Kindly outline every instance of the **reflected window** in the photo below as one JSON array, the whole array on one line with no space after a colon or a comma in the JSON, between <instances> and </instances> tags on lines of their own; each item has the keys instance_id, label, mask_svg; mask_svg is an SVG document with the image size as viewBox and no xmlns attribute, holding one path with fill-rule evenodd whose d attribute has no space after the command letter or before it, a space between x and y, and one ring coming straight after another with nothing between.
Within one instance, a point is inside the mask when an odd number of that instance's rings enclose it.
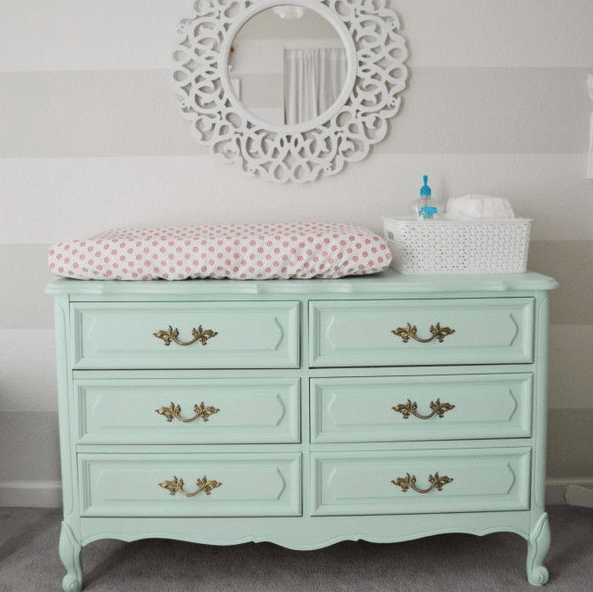
<instances>
[{"instance_id":1,"label":"reflected window","mask_svg":"<svg viewBox=\"0 0 593 592\"><path fill-rule=\"evenodd\" d=\"M294 124L312 120L326 111L334 104L341 92L347 77L347 59L345 49L340 48L313 48L295 49L285 48L284 53L284 124Z\"/></svg>"}]
</instances>

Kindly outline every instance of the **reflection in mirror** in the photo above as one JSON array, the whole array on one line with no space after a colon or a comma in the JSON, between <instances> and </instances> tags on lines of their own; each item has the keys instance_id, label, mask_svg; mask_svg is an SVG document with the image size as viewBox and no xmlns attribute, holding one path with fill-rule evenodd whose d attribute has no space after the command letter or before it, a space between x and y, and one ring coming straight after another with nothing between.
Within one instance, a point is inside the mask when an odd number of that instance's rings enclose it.
<instances>
[{"instance_id":1,"label":"reflection in mirror","mask_svg":"<svg viewBox=\"0 0 593 592\"><path fill-rule=\"evenodd\" d=\"M240 99L247 110L262 121L275 125L285 125L305 123L325 113L337 100L346 82L348 66L345 48L335 28L319 13L299 6L287 5L266 9L256 14L241 27L233 42L233 51L229 59L229 75L236 88L241 87Z\"/></svg>"}]
</instances>

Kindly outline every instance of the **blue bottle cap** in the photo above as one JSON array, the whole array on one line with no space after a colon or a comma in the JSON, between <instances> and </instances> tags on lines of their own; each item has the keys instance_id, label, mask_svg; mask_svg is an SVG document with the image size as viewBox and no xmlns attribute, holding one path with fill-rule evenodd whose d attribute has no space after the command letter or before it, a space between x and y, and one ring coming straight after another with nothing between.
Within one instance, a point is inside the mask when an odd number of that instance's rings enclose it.
<instances>
[{"instance_id":1,"label":"blue bottle cap","mask_svg":"<svg viewBox=\"0 0 593 592\"><path fill-rule=\"evenodd\" d=\"M431 196L431 189L428 185L427 183L428 179L428 175L424 175L423 178L423 183L424 183L420 190L420 195L423 196Z\"/></svg>"}]
</instances>

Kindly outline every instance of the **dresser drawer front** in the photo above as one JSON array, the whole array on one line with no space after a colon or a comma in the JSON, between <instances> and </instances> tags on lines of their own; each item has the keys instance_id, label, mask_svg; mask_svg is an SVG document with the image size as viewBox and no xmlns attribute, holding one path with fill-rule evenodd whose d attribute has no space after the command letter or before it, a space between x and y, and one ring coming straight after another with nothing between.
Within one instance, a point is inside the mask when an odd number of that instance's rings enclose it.
<instances>
[{"instance_id":1,"label":"dresser drawer front","mask_svg":"<svg viewBox=\"0 0 593 592\"><path fill-rule=\"evenodd\" d=\"M246 453L242 454L165 454L137 455L132 454L80 455L79 464L81 479L81 507L83 516L164 516L168 517L191 516L213 517L218 516L297 516L301 514L301 457L295 453Z\"/></svg>"},{"instance_id":2,"label":"dresser drawer front","mask_svg":"<svg viewBox=\"0 0 593 592\"><path fill-rule=\"evenodd\" d=\"M80 303L73 305L74 331L74 363L76 368L291 368L299 366L299 302L243 302L168 303L110 303L106 304ZM172 339L175 329L179 333Z\"/></svg>"},{"instance_id":3,"label":"dresser drawer front","mask_svg":"<svg viewBox=\"0 0 593 592\"><path fill-rule=\"evenodd\" d=\"M350 453L317 453L313 461L313 515L357 515L521 510L529 509L530 465L530 448L507 449L458 449L431 451L368 452ZM415 485L420 491L405 487L415 477ZM430 476L435 477L435 486L430 483ZM393 482L398 480L404 487Z\"/></svg>"},{"instance_id":4,"label":"dresser drawer front","mask_svg":"<svg viewBox=\"0 0 593 592\"><path fill-rule=\"evenodd\" d=\"M534 300L530 298L500 298L494 299L425 300L403 301L386 300L362 301L318 301L310 303L310 365L316 367L465 364L530 363L533 359Z\"/></svg>"},{"instance_id":5,"label":"dresser drawer front","mask_svg":"<svg viewBox=\"0 0 593 592\"><path fill-rule=\"evenodd\" d=\"M311 380L311 438L314 443L335 442L380 442L387 441L529 437L531 433L532 374L450 375L383 377L320 378Z\"/></svg>"},{"instance_id":6,"label":"dresser drawer front","mask_svg":"<svg viewBox=\"0 0 593 592\"><path fill-rule=\"evenodd\" d=\"M106 443L145 444L195 444L254 443L298 443L300 439L300 380L296 378L207 378L201 379L127 378L75 380L79 418L79 442L86 444Z\"/></svg>"}]
</instances>

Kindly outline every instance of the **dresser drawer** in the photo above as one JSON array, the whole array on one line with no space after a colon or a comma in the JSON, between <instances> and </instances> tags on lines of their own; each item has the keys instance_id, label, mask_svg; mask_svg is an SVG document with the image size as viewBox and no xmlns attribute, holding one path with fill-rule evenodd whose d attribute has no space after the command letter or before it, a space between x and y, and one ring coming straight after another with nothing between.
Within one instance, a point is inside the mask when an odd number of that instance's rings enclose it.
<instances>
[{"instance_id":1,"label":"dresser drawer","mask_svg":"<svg viewBox=\"0 0 593 592\"><path fill-rule=\"evenodd\" d=\"M504 449L457 449L430 451L367 452L349 453L317 453L312 465L313 515L355 515L524 510L529 509L530 467L530 448L508 448Z\"/></svg>"},{"instance_id":2,"label":"dresser drawer","mask_svg":"<svg viewBox=\"0 0 593 592\"><path fill-rule=\"evenodd\" d=\"M300 441L300 380L296 378L206 378L202 379L124 378L121 372L119 378L75 380L79 421L79 441L84 444L108 443L167 444L277 443L296 443Z\"/></svg>"},{"instance_id":3,"label":"dresser drawer","mask_svg":"<svg viewBox=\"0 0 593 592\"><path fill-rule=\"evenodd\" d=\"M229 302L147 303L75 303L72 308L74 332L74 366L78 368L291 368L299 366L299 303L271 301L247 302Z\"/></svg>"},{"instance_id":4,"label":"dresser drawer","mask_svg":"<svg viewBox=\"0 0 593 592\"><path fill-rule=\"evenodd\" d=\"M530 298L475 299L425 300L318 301L310 303L310 365L316 367L462 364L529 363L533 360L534 301Z\"/></svg>"},{"instance_id":5,"label":"dresser drawer","mask_svg":"<svg viewBox=\"0 0 593 592\"><path fill-rule=\"evenodd\" d=\"M79 455L81 482L81 507L83 516L294 516L301 515L301 495L300 491L301 459L298 453L227 453L223 454L139 454Z\"/></svg>"},{"instance_id":6,"label":"dresser drawer","mask_svg":"<svg viewBox=\"0 0 593 592\"><path fill-rule=\"evenodd\" d=\"M334 442L374 442L387 441L529 437L531 433L532 374L445 375L392 377L315 378L311 380L311 438L313 443Z\"/></svg>"}]
</instances>

